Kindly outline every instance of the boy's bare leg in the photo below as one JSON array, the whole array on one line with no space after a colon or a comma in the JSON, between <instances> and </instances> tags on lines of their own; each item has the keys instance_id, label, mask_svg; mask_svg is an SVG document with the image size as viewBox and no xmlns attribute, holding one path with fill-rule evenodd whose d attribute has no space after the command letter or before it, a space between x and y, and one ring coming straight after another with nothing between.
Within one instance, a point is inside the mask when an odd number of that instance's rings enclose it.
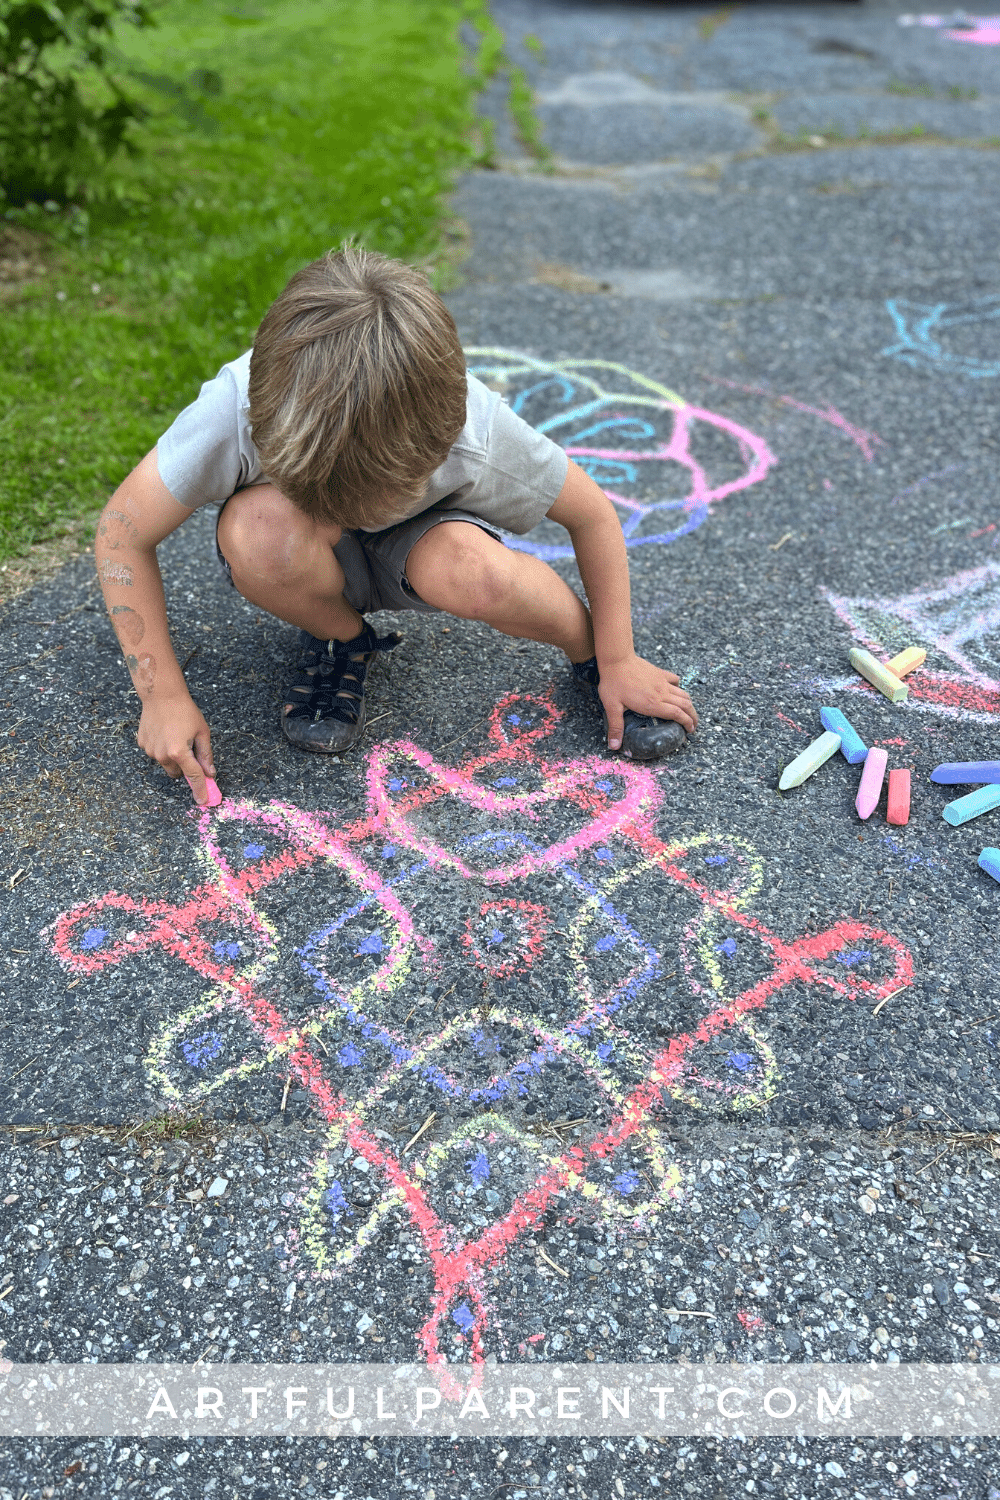
<instances>
[{"instance_id":1,"label":"boy's bare leg","mask_svg":"<svg viewBox=\"0 0 1000 1500\"><path fill-rule=\"evenodd\" d=\"M320 525L303 514L272 485L261 485L236 494L226 505L219 520L219 545L231 568L234 584L244 598L280 619L299 627L321 640L350 641L364 629L364 620L343 598L345 577L333 550L342 533L336 525Z\"/></svg>"},{"instance_id":2,"label":"boy's bare leg","mask_svg":"<svg viewBox=\"0 0 1000 1500\"><path fill-rule=\"evenodd\" d=\"M475 524L457 521L439 524L426 533L411 548L406 569L409 582L424 601L461 618L480 620L508 636L546 643L562 649L573 663L584 662L595 654L590 613L578 596L547 564L529 554L507 548Z\"/></svg>"}]
</instances>

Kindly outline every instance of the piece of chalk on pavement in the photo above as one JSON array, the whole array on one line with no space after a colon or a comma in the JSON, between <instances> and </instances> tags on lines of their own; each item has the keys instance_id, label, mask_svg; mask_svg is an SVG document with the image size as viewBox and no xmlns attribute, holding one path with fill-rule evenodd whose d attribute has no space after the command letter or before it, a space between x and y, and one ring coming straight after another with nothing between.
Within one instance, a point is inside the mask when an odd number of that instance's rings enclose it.
<instances>
[{"instance_id":1,"label":"piece of chalk on pavement","mask_svg":"<svg viewBox=\"0 0 1000 1500\"><path fill-rule=\"evenodd\" d=\"M940 784L964 784L975 785L1000 783L1000 761L943 763L934 768L929 779Z\"/></svg>"},{"instance_id":2,"label":"piece of chalk on pavement","mask_svg":"<svg viewBox=\"0 0 1000 1500\"><path fill-rule=\"evenodd\" d=\"M888 752L882 747L873 747L869 751L865 762L855 803L858 814L863 819L869 818L878 804L888 761Z\"/></svg>"},{"instance_id":3,"label":"piece of chalk on pavement","mask_svg":"<svg viewBox=\"0 0 1000 1500\"><path fill-rule=\"evenodd\" d=\"M983 849L978 859L978 866L1000 883L1000 849L993 847L988 847Z\"/></svg>"},{"instance_id":4,"label":"piece of chalk on pavement","mask_svg":"<svg viewBox=\"0 0 1000 1500\"><path fill-rule=\"evenodd\" d=\"M987 785L949 803L942 809L942 816L952 826L959 826L995 808L1000 806L1000 785Z\"/></svg>"},{"instance_id":5,"label":"piece of chalk on pavement","mask_svg":"<svg viewBox=\"0 0 1000 1500\"><path fill-rule=\"evenodd\" d=\"M927 653L925 649L914 647L910 647L891 659L886 665L888 670L901 679L920 667L926 661Z\"/></svg>"},{"instance_id":6,"label":"piece of chalk on pavement","mask_svg":"<svg viewBox=\"0 0 1000 1500\"><path fill-rule=\"evenodd\" d=\"M825 732L802 751L783 771L779 781L779 790L783 791L799 786L840 749L841 740L839 735L831 732Z\"/></svg>"},{"instance_id":7,"label":"piece of chalk on pavement","mask_svg":"<svg viewBox=\"0 0 1000 1500\"><path fill-rule=\"evenodd\" d=\"M904 702L908 696L908 689L905 684L867 651L854 647L849 653L849 659L855 670L894 703Z\"/></svg>"},{"instance_id":8,"label":"piece of chalk on pavement","mask_svg":"<svg viewBox=\"0 0 1000 1500\"><path fill-rule=\"evenodd\" d=\"M867 755L867 748L858 733L843 713L832 707L824 707L821 711L821 720L825 729L839 735L841 739L841 753L849 764L858 764L864 761Z\"/></svg>"},{"instance_id":9,"label":"piece of chalk on pavement","mask_svg":"<svg viewBox=\"0 0 1000 1500\"><path fill-rule=\"evenodd\" d=\"M909 769L896 768L889 772L888 789L887 823L897 826L905 826L908 822L910 814L911 788L911 774Z\"/></svg>"}]
</instances>

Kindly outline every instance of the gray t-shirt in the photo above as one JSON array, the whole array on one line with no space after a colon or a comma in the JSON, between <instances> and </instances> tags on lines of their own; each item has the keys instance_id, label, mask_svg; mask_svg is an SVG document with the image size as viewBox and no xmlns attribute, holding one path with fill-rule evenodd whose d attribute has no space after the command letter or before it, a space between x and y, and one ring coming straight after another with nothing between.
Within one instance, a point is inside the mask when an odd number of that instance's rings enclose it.
<instances>
[{"instance_id":1,"label":"gray t-shirt","mask_svg":"<svg viewBox=\"0 0 1000 1500\"><path fill-rule=\"evenodd\" d=\"M509 532L524 534L537 525L558 497L568 469L566 452L515 414L499 395L469 374L466 424L444 463L435 471L416 513L431 509L464 511ZM196 400L182 411L157 444L157 464L161 480L182 506L193 509L208 503L222 504L238 490L268 481L252 441L247 400L250 356L249 352L223 366L215 378L204 383Z\"/></svg>"}]
</instances>

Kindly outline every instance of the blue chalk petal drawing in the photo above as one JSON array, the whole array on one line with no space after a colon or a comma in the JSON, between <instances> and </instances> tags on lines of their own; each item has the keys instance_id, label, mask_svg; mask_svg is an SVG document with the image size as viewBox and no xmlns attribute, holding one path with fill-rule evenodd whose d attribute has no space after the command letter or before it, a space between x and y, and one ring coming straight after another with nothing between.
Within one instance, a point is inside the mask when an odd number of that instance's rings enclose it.
<instances>
[{"instance_id":1,"label":"blue chalk petal drawing","mask_svg":"<svg viewBox=\"0 0 1000 1500\"><path fill-rule=\"evenodd\" d=\"M887 300L886 307L895 325L899 341L882 350L883 355L895 358L917 369L959 374L972 378L993 378L1000 375L1000 360L976 357L953 347L956 338L947 331L967 325L991 323L1000 319L1000 294L958 303L923 304L900 299Z\"/></svg>"}]
</instances>

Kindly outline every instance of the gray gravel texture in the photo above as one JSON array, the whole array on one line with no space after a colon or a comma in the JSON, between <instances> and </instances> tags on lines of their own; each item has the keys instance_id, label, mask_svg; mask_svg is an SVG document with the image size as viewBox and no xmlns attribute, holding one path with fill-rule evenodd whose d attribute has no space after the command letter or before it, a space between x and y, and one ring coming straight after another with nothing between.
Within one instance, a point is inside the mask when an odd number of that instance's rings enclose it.
<instances>
[{"instance_id":1,"label":"gray gravel texture","mask_svg":"<svg viewBox=\"0 0 1000 1500\"><path fill-rule=\"evenodd\" d=\"M600 430L558 424L584 387L565 361L603 360L674 390L694 407L690 447L710 486L738 485L703 509L620 511L630 527L636 648L680 673L700 708L701 730L677 758L649 774L653 835L674 850L679 877L647 864L622 824L596 844L585 829L635 784L600 749L600 726L556 653L438 617L377 616L406 641L373 671L365 749L336 763L294 754L275 717L295 635L218 585L209 515L197 514L162 550L176 651L210 723L225 797L254 807L210 825L238 877L288 852L288 834L254 813L273 801L319 815L372 871L387 871L438 968L413 966L362 1023L329 1006L329 973L367 984L392 936L338 867L319 860L270 874L255 898L270 940L205 895L219 887L189 802L134 746L137 709L86 558L16 602L3 622L5 969L0 1024L5 1141L0 1203L0 1355L13 1360L397 1361L419 1357L436 1274L420 1230L388 1196L378 1151L424 1166L426 1199L457 1244L487 1230L534 1181L543 1155L590 1147L671 1040L690 1048L688 1070L650 1108L643 1133L592 1173L594 1199L565 1187L483 1276L485 1349L500 1360L995 1361L1000 1353L997 886L975 863L983 844L1000 843L1000 813L951 830L928 772L939 760L995 757L1000 709L1000 498L996 404L1000 365L996 152L989 145L869 142L787 148L770 125L857 124L987 136L997 50L955 43L878 5L707 8L499 3L494 13L536 91L556 170L540 170L501 120L499 170L469 174L454 194L471 243L450 307L477 365L563 440L604 452L670 440L674 411L625 401L648 389L605 367ZM1000 1446L995 1440L650 1441L0 1442L0 1498L43 1494L441 1496L944 1496L997 1500ZM532 821L514 809L488 817L468 791L430 799L404 826L447 850L583 841L581 854L506 882L408 863L370 816L365 758L381 746L392 798L432 785L395 744L408 739L448 768L490 753L486 715L509 692L521 693L521 728L546 728L545 699L562 715L533 749L465 773L471 787L551 788L555 762L583 760L604 803L551 794ZM826 701L913 772L913 815L905 830L854 813L857 772L838 757L796 792L777 794L779 769L817 734ZM247 973L288 1025L312 1027L318 1078L361 1112L370 1148L347 1147L282 1049L219 998L208 950ZM929 649L905 707L854 689L845 653L859 640ZM605 483L646 506L686 496L692 471L669 458L629 479L626 460L606 458ZM629 996L608 1022L600 1064L567 1047L586 987ZM543 925L534 963L477 969L472 956L534 932L489 903L514 897ZM469 1357L460 1287L436 1333L450 1359ZM704 1016L733 1005L714 1040L691 1042ZM79 902L91 905L65 934L62 967L53 924ZM771 455L767 475L746 484L752 441ZM560 551L558 529L542 526L531 543ZM378 1230L367 1250L345 1258L367 1222ZM419 1042L435 1066L406 1066Z\"/></svg>"}]
</instances>

